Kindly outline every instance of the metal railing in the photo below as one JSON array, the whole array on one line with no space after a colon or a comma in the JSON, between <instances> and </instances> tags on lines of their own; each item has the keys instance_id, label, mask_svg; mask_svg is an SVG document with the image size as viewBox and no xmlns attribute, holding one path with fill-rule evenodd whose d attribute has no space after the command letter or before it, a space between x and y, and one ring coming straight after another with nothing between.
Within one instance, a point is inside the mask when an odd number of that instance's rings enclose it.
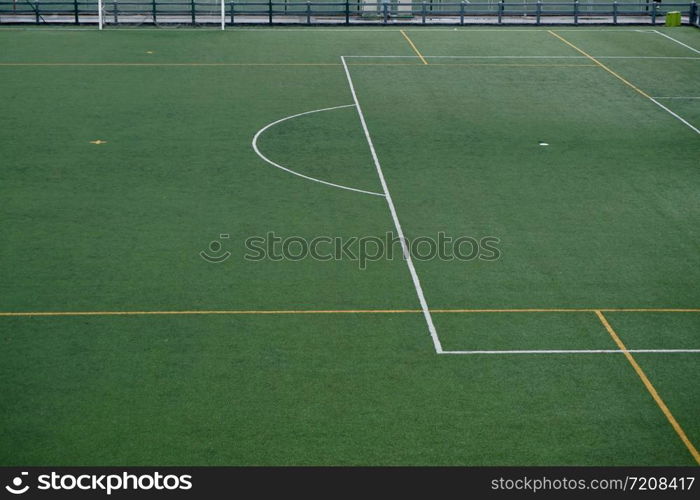
<instances>
[{"instance_id":1,"label":"metal railing","mask_svg":"<svg viewBox=\"0 0 700 500\"><path fill-rule=\"evenodd\" d=\"M380 24L536 24L662 24L668 11L681 11L683 23L700 27L697 2L671 3L649 0L633 2L521 1L444 2L433 0L408 3L352 0L323 2L275 1L230 1L202 0L6 0L0 2L0 23L67 24L97 24L101 20L106 26L147 24L162 25L214 25L229 26L245 24Z\"/></svg>"}]
</instances>

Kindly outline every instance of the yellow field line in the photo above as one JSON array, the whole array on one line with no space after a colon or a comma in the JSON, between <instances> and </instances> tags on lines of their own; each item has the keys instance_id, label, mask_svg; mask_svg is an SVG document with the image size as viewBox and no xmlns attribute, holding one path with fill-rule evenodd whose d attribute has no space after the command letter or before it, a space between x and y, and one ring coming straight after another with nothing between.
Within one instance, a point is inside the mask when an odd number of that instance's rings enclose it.
<instances>
[{"instance_id":1,"label":"yellow field line","mask_svg":"<svg viewBox=\"0 0 700 500\"><path fill-rule=\"evenodd\" d=\"M507 67L565 67L569 68L574 67L597 67L592 64L567 64L527 63L431 63L430 66L445 66L468 67L500 67L498 66ZM415 63L348 63L348 66L415 66Z\"/></svg>"},{"instance_id":2,"label":"yellow field line","mask_svg":"<svg viewBox=\"0 0 700 500\"><path fill-rule=\"evenodd\" d=\"M422 309L347 309L345 310L198 310L128 311L38 311L16 312L0 312L0 317L62 316L131 316L154 315L304 315L358 314L415 314L422 313ZM529 308L527 309L431 309L432 313L440 314L459 313L563 313L620 312L685 312L700 313L700 308L607 308Z\"/></svg>"},{"instance_id":3,"label":"yellow field line","mask_svg":"<svg viewBox=\"0 0 700 500\"><path fill-rule=\"evenodd\" d=\"M611 312L700 312L700 308L608 308L523 308L519 309L430 309L434 313L551 313L594 312L598 311Z\"/></svg>"},{"instance_id":4,"label":"yellow field line","mask_svg":"<svg viewBox=\"0 0 700 500\"><path fill-rule=\"evenodd\" d=\"M423 63L424 65L428 65L427 61L423 56L409 37L403 29L399 31L407 41L413 50Z\"/></svg>"},{"instance_id":5,"label":"yellow field line","mask_svg":"<svg viewBox=\"0 0 700 500\"><path fill-rule=\"evenodd\" d=\"M654 100L645 92L614 71L604 64L586 52L553 31L548 29L548 33L549 33L563 42L589 59L597 65L627 85L646 98Z\"/></svg>"},{"instance_id":6,"label":"yellow field line","mask_svg":"<svg viewBox=\"0 0 700 500\"><path fill-rule=\"evenodd\" d=\"M329 67L342 66L342 64L332 63L0 63L0 67ZM479 66L490 67L494 66L515 67L595 67L594 64L518 63L434 63L430 66L451 66L464 67ZM348 66L415 66L415 63L388 62L377 62L373 63L348 63Z\"/></svg>"},{"instance_id":7,"label":"yellow field line","mask_svg":"<svg viewBox=\"0 0 700 500\"><path fill-rule=\"evenodd\" d=\"M578 64L536 63L434 63L430 66L493 66L516 67L565 67L569 68L574 67L596 67L592 64Z\"/></svg>"},{"instance_id":8,"label":"yellow field line","mask_svg":"<svg viewBox=\"0 0 700 500\"><path fill-rule=\"evenodd\" d=\"M342 66L342 64L336 63L154 63L150 62L146 63L131 62L97 63L76 63L72 62L54 63L45 62L31 63L11 63L1 62L0 66L70 66L68 67L77 66L107 66L126 67L130 66L141 67L158 67L163 66L186 67L212 66L215 67L220 66L224 67L231 66L298 66Z\"/></svg>"},{"instance_id":9,"label":"yellow field line","mask_svg":"<svg viewBox=\"0 0 700 500\"><path fill-rule=\"evenodd\" d=\"M327 314L384 314L407 313L418 313L422 310L182 310L180 311L68 311L54 312L50 311L34 312L0 312L0 316L18 317L29 316L118 316L141 315L299 315L304 314L309 315L316 314L320 315Z\"/></svg>"},{"instance_id":10,"label":"yellow field line","mask_svg":"<svg viewBox=\"0 0 700 500\"><path fill-rule=\"evenodd\" d=\"M626 347L600 310L596 310L595 313L614 341L630 363L652 397L662 411L669 422L675 431L687 448L699 466L700 464L700 454L693 444L689 439L682 428L673 415L633 356Z\"/></svg>"}]
</instances>

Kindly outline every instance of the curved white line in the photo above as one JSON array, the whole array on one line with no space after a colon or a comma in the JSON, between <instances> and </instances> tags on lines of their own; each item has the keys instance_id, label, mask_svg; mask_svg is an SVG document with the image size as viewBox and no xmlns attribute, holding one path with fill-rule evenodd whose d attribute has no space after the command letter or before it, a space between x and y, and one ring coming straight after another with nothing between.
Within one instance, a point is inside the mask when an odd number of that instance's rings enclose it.
<instances>
[{"instance_id":1,"label":"curved white line","mask_svg":"<svg viewBox=\"0 0 700 500\"><path fill-rule=\"evenodd\" d=\"M270 123L258 131L253 138L252 143L252 147L257 155L266 162L275 167L302 178L330 186L360 193L384 197L384 194L376 192L368 191L333 183L305 175L278 164L274 162L261 153L257 146L257 142L260 136L268 129L278 124L291 119L305 115L338 109L351 107L355 107L355 104L345 105L308 111L289 116Z\"/></svg>"}]
</instances>

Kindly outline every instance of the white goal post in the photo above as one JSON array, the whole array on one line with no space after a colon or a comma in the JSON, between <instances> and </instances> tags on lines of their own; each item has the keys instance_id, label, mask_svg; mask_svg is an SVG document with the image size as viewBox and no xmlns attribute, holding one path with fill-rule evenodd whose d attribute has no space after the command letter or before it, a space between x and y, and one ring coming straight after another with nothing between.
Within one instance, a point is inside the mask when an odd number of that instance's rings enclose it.
<instances>
[{"instance_id":1,"label":"white goal post","mask_svg":"<svg viewBox=\"0 0 700 500\"><path fill-rule=\"evenodd\" d=\"M97 0L97 17L98 29L103 30L105 23L105 9L104 0ZM219 11L220 18L219 22L221 30L225 30L226 20L226 0L220 0L220 13ZM216 10L215 7L207 13L207 22L211 23L212 21L216 22ZM212 0L208 5L216 5L216 1ZM117 22L116 15L116 1L115 4L115 23ZM155 12L154 14L154 24L155 22ZM195 15L193 10L193 16Z\"/></svg>"},{"instance_id":2,"label":"white goal post","mask_svg":"<svg viewBox=\"0 0 700 500\"><path fill-rule=\"evenodd\" d=\"M225 6L225 0L221 0L221 30L225 30L225 21L226 17Z\"/></svg>"}]
</instances>

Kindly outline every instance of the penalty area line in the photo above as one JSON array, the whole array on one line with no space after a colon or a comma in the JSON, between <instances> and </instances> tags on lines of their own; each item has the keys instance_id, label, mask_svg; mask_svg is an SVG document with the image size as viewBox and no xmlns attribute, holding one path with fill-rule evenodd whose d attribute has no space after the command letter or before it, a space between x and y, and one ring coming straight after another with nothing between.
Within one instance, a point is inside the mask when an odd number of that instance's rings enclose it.
<instances>
[{"instance_id":1,"label":"penalty area line","mask_svg":"<svg viewBox=\"0 0 700 500\"><path fill-rule=\"evenodd\" d=\"M595 58L560 35L551 30L548 30L549 34L555 37L593 62L607 72L635 91L642 96L646 98L665 111L685 125L696 133L700 135L700 130L682 117L664 105L659 102L647 93Z\"/></svg>"},{"instance_id":2,"label":"penalty area line","mask_svg":"<svg viewBox=\"0 0 700 500\"><path fill-rule=\"evenodd\" d=\"M399 239L401 243L403 254L409 270L429 332L433 342L436 353L440 354L443 350L419 279L402 228L390 193L372 140L370 135L362 109L358 99L356 93L349 69L346 63L345 58L341 56L341 59L349 86L356 108L370 151L394 224Z\"/></svg>"}]
</instances>

